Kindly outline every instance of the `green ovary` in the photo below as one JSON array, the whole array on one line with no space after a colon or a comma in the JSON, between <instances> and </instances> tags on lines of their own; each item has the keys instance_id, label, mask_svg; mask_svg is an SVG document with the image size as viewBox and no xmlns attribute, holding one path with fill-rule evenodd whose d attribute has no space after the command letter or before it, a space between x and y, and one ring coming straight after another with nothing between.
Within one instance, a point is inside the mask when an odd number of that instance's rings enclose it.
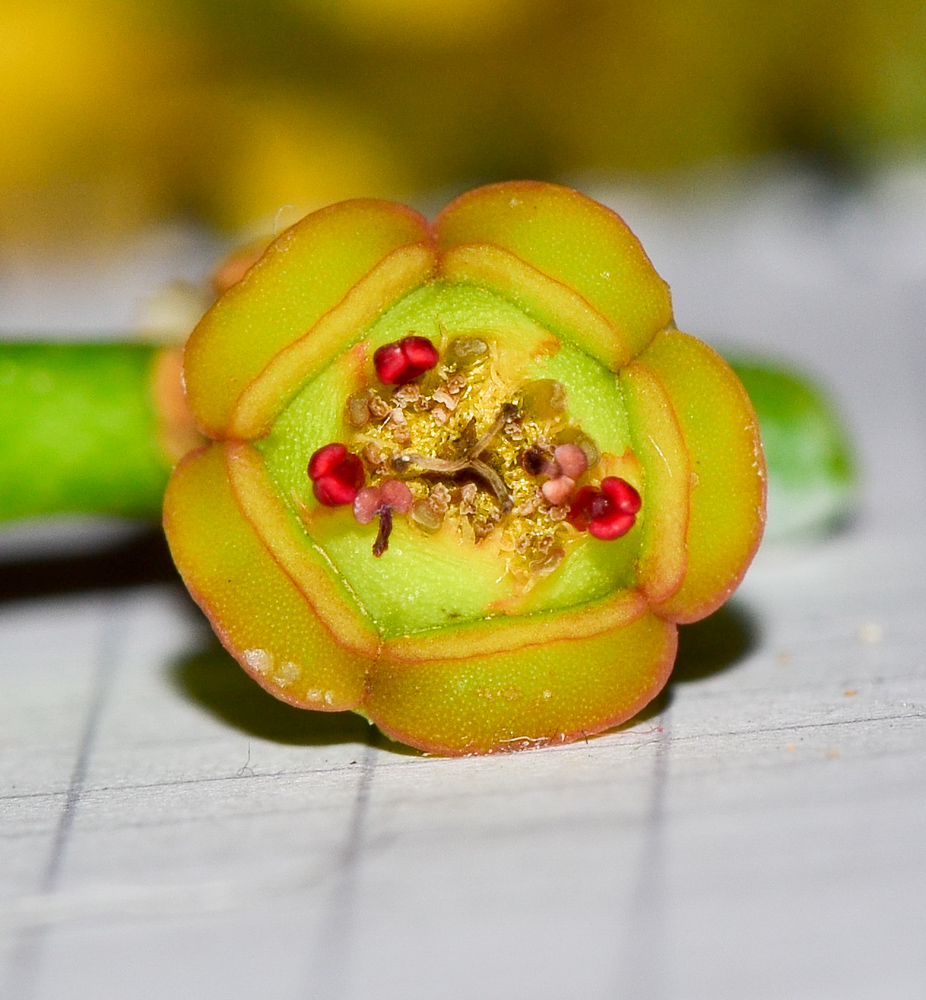
<instances>
[{"instance_id":1,"label":"green ovary","mask_svg":"<svg viewBox=\"0 0 926 1000\"><path fill-rule=\"evenodd\" d=\"M347 423L344 405L351 394L370 387L388 400L391 392L378 384L371 359L376 348L412 334L429 338L444 358L449 343L456 337L478 337L490 345L490 356L479 365L447 426L451 430L472 417L477 437L485 433L500 412L531 380L552 379L566 387L567 408L560 421L591 436L603 454L624 455L630 447L630 431L617 379L599 363L570 344L560 342L505 299L474 286L433 284L415 291L391 308L324 370L308 382L277 421L270 436L257 443L279 494L302 525L307 543L319 545L387 639L506 614L526 614L583 605L631 584L639 545L639 527L614 542L601 542L560 522L551 528L562 556L553 571L533 577L526 568L531 561L512 550L512 539L529 523L517 514L527 490L536 488L516 463L522 443L499 433L495 461L504 465L515 508L478 541L472 526L500 514L498 499L480 482L476 515L462 516L453 505L438 530L429 534L405 515L396 515L388 550L378 559L371 552L379 521L362 526L354 518L350 507L324 508L314 498L305 468L316 449L336 441L359 453L371 436L401 452L380 419L359 431ZM418 380L423 393L432 392L448 372L440 366ZM441 477L429 476L426 484L405 476L417 498ZM367 468L367 483L383 478ZM410 423L422 419L410 406ZM458 493L452 477L441 480ZM591 469L590 481L601 479Z\"/></svg>"}]
</instances>

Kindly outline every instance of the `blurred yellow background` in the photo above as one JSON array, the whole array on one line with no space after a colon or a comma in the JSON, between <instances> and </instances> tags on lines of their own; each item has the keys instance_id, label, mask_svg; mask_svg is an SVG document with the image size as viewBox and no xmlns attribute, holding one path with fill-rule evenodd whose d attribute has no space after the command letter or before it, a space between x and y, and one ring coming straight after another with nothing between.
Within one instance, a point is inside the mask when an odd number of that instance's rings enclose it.
<instances>
[{"instance_id":1,"label":"blurred yellow background","mask_svg":"<svg viewBox=\"0 0 926 1000\"><path fill-rule=\"evenodd\" d=\"M744 159L780 151L804 157L840 175L862 172L885 160L921 157L926 149L926 4L908 0L288 0L35 0L4 0L0 13L0 238L7 247L48 242L91 243L165 219L192 219L237 235L269 224L282 205L301 211L360 194L403 198L422 192L511 177L566 178L586 171L664 174L693 164Z\"/></svg>"}]
</instances>

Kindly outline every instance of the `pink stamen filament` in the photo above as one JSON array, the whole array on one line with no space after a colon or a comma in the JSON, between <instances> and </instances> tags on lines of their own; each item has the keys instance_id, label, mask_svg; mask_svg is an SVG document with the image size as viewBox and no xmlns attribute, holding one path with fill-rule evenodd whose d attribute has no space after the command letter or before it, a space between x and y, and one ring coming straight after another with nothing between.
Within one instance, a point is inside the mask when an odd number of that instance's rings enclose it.
<instances>
[{"instance_id":1,"label":"pink stamen filament","mask_svg":"<svg viewBox=\"0 0 926 1000\"><path fill-rule=\"evenodd\" d=\"M373 547L373 556L380 557L388 548L388 543L393 525L393 511L397 510L401 513L406 513L412 508L413 496L406 484L396 480L387 480L377 487L368 487L359 491L353 502L353 512L356 520L361 524L370 523L376 515L380 518L379 529Z\"/></svg>"}]
</instances>

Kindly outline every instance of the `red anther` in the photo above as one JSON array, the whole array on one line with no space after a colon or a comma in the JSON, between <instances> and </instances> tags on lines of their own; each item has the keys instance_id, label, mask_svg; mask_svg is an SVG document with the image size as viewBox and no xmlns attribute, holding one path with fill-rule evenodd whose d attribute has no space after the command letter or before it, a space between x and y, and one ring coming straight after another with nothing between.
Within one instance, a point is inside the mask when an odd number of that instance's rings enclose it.
<instances>
[{"instance_id":1,"label":"red anther","mask_svg":"<svg viewBox=\"0 0 926 1000\"><path fill-rule=\"evenodd\" d=\"M593 519L589 527L589 533L600 540L613 540L626 534L633 526L635 522L635 515L617 512L600 519Z\"/></svg>"},{"instance_id":2,"label":"red anther","mask_svg":"<svg viewBox=\"0 0 926 1000\"><path fill-rule=\"evenodd\" d=\"M374 352L373 359L375 370L380 381L387 384L401 385L411 381L437 365L439 358L437 350L427 338L416 336L409 336L400 341L383 345Z\"/></svg>"},{"instance_id":3,"label":"red anther","mask_svg":"<svg viewBox=\"0 0 926 1000\"><path fill-rule=\"evenodd\" d=\"M374 353L374 366L378 377L381 382L388 384L401 384L402 378L408 369L407 362L401 348L400 343L396 342L381 346Z\"/></svg>"},{"instance_id":4,"label":"red anther","mask_svg":"<svg viewBox=\"0 0 926 1000\"><path fill-rule=\"evenodd\" d=\"M577 492L570 504L568 516L568 522L578 531L588 531L593 516L592 505L597 498L604 499L603 494L597 489L590 485L585 485Z\"/></svg>"},{"instance_id":5,"label":"red anther","mask_svg":"<svg viewBox=\"0 0 926 1000\"><path fill-rule=\"evenodd\" d=\"M317 450L310 459L307 471L313 482L313 491L319 502L326 506L337 506L353 503L358 491L362 487L365 476L363 466L359 457L349 452L343 444L332 443Z\"/></svg>"},{"instance_id":6,"label":"red anther","mask_svg":"<svg viewBox=\"0 0 926 1000\"><path fill-rule=\"evenodd\" d=\"M628 514L635 514L639 511L642 502L638 491L629 483L625 480L617 477L606 477L601 484L601 489L615 509L621 513Z\"/></svg>"},{"instance_id":7,"label":"red anther","mask_svg":"<svg viewBox=\"0 0 926 1000\"><path fill-rule=\"evenodd\" d=\"M415 377L436 366L439 360L439 354L428 338L417 336L410 336L403 339L400 343L403 353L409 365L416 369Z\"/></svg>"},{"instance_id":8,"label":"red anther","mask_svg":"<svg viewBox=\"0 0 926 1000\"><path fill-rule=\"evenodd\" d=\"M635 524L635 516L641 506L641 499L637 490L626 481L617 477L607 477L602 481L600 490L589 485L580 489L570 506L568 521L578 530L588 530L593 536L602 540L613 540L626 534Z\"/></svg>"},{"instance_id":9,"label":"red anther","mask_svg":"<svg viewBox=\"0 0 926 1000\"><path fill-rule=\"evenodd\" d=\"M326 475L336 474L337 467L349 453L345 445L338 443L331 443L315 451L310 459L307 471L310 478L314 481Z\"/></svg>"}]
</instances>

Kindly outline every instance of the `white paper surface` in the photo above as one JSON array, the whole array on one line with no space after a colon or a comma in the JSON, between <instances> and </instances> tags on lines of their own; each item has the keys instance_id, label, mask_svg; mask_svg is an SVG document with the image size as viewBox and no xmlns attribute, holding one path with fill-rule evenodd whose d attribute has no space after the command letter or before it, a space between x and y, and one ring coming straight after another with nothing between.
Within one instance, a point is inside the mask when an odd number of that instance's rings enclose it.
<instances>
[{"instance_id":1,"label":"white paper surface","mask_svg":"<svg viewBox=\"0 0 926 1000\"><path fill-rule=\"evenodd\" d=\"M676 680L651 710L620 731L577 745L488 759L432 760L392 747L358 718L297 713L265 696L219 652L182 589L169 583L15 599L0 604L0 996L22 1000L140 998L377 1000L571 997L661 1000L915 998L926 996L926 347L926 174L895 174L856 194L833 194L798 177L769 175L699 199L609 191L673 289L678 325L721 346L742 345L791 358L817 372L838 399L860 444L866 475L861 511L851 531L804 551L763 551L728 611L686 632ZM0 323L42 327L43 305L0 279ZM130 320L127 288L114 300L102 286L98 306L110 327ZM91 296L74 326L93 327Z\"/></svg>"}]
</instances>

